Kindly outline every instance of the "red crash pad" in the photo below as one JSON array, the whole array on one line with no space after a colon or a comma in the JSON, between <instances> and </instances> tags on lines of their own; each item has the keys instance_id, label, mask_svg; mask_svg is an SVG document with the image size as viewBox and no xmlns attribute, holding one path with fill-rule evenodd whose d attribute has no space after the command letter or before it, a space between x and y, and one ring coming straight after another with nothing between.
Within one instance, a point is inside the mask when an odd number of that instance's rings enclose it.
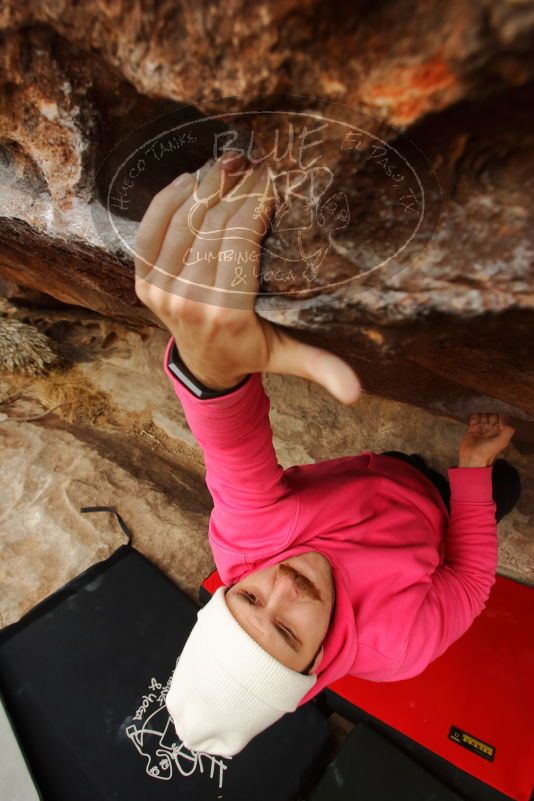
<instances>
[{"instance_id":1,"label":"red crash pad","mask_svg":"<svg viewBox=\"0 0 534 801\"><path fill-rule=\"evenodd\" d=\"M475 620L468 631L416 678L395 682L372 682L349 675L332 684L329 688L350 703L395 729L474 777L518 801L529 801L534 783L534 626L534 589L503 576L497 576L485 609ZM210 595L223 583L215 570L201 585Z\"/></svg>"}]
</instances>

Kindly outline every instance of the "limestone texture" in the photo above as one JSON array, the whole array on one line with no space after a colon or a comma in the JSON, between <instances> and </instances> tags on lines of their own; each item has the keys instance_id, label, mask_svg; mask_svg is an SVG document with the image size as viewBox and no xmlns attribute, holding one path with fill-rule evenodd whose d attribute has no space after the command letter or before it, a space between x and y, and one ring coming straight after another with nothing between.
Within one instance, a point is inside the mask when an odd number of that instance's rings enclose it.
<instances>
[{"instance_id":1,"label":"limestone texture","mask_svg":"<svg viewBox=\"0 0 534 801\"><path fill-rule=\"evenodd\" d=\"M369 130L393 146L406 137L422 152L435 180L425 193L427 228L389 268L326 291L311 284L307 295L282 304L268 295L257 300L257 312L292 328L302 339L324 343L358 367L367 390L461 420L479 406L511 415L524 450L533 448L534 393L528 348L532 327L533 188L534 10L531 3L517 0L411 4L401 0L383 5L360 2L331 5L310 1L203 3L85 2L54 0L45 4L5 2L0 13L0 158L3 204L0 222L0 273L7 279L44 291L59 299L133 322L151 320L132 292L132 254L125 244L153 193L181 170L193 170L208 157L203 140L177 151L137 185L134 219L123 219L123 244L107 240L99 218L114 166L136 140L136 130L153 131L158 119L187 107L209 110L231 95L236 112L248 109L256 95L282 96L288 110L294 96L306 97L308 107L320 107L321 98L368 115ZM353 155L323 143L323 154L336 174L334 189L346 195L351 223L339 232L321 267L322 285L364 273L364 267L391 253L410 225L391 208L390 177L371 160L359 170ZM264 149L270 132L263 115L252 115L249 124ZM265 279L264 291L289 291L289 283Z\"/></svg>"},{"instance_id":2,"label":"limestone texture","mask_svg":"<svg viewBox=\"0 0 534 801\"><path fill-rule=\"evenodd\" d=\"M455 462L457 442L472 411L504 412L518 431L507 454L523 474L523 495L515 511L500 524L500 571L529 582L534 580L531 476L534 462L533 293L534 91L534 7L529 0L430 0L426 3L298 0L200 2L129 0L52 0L24 3L6 0L0 10L0 281L7 306L0 308L3 326L11 319L33 327L55 343L63 364L44 375L0 374L0 436L7 456L2 461L2 624L12 621L71 576L114 548L121 538L114 521L80 515L79 506L113 500L134 531L136 543L192 594L211 562L204 534L210 508L200 454L160 368L166 334L134 294L133 245L138 224L153 195L182 171L194 172L213 155L213 141L234 125L240 147L254 140L254 156L266 160L278 177L301 170L315 175L320 198L312 208L294 193L285 198L290 226L274 225L264 241L263 275L255 311L305 341L331 349L356 368L366 392L356 407L342 408L317 387L298 379L267 375L277 450L284 464L327 458L364 449L420 452L441 471ZM320 170L304 169L302 152L272 150L282 114L302 144L314 119L320 135L306 158L320 157ZM129 196L125 176L138 152L151 167L138 173Z\"/></svg>"},{"instance_id":3,"label":"limestone texture","mask_svg":"<svg viewBox=\"0 0 534 801\"><path fill-rule=\"evenodd\" d=\"M107 513L81 514L82 506L108 505L116 507L133 531L133 543L194 598L200 582L214 568L206 532L212 502L203 480L204 468L200 451L161 365L167 335L151 326L129 325L74 307L44 308L38 305L18 307L17 314L61 346L71 365L42 376L7 373L0 374L0 450L2 454L0 492L0 623L6 626L87 566L107 556L125 540L116 520ZM365 393L359 402L349 408L338 403L321 387L301 379L268 374L263 381L271 400L271 420L278 459L284 467L368 450L392 450L421 453L432 466L446 474L446 467L457 465L457 448L465 426L449 418ZM534 584L533 457L521 453L512 442L503 455L520 469L524 492L516 508L499 523L499 573Z\"/></svg>"}]
</instances>

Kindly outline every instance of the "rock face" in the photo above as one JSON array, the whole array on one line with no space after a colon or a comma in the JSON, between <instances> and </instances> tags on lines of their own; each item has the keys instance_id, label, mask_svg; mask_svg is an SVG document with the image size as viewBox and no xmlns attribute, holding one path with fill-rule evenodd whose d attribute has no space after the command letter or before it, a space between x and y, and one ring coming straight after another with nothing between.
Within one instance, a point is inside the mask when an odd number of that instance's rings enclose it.
<instances>
[{"instance_id":1,"label":"rock face","mask_svg":"<svg viewBox=\"0 0 534 801\"><path fill-rule=\"evenodd\" d=\"M294 95L305 96L308 110L323 110L319 97L366 115L367 140L363 144L362 162L324 137L320 154L334 177L332 191L345 198L351 221L336 231L321 265L321 283L265 277L257 312L292 328L297 336L332 348L357 368L367 391L463 420L474 409L504 411L512 417L523 451L533 449L534 389L528 350L532 319L534 50L534 11L530 2L492 1L410 4L400 0L377 7L368 2L344 3L334 8L314 0L259 3L199 4L78 3L63 1L43 4L4 3L0 18L0 130L3 215L0 221L0 273L5 278L48 293L59 299L129 321L151 322L133 294L131 239L141 214L154 192L180 171L196 169L209 155L208 139L175 146L171 159L153 150L152 168L136 184L137 207L122 216L123 235L118 243L107 237L105 199L116 166L131 147L156 129L166 114L180 114L188 103L201 114L220 109L221 99L235 94L232 111L256 110L246 121L265 153L272 128L250 98L260 95L282 95L285 111L298 107ZM380 166L369 143L377 136L390 153L401 152L406 142L423 153L425 223L401 258L395 248L410 229L410 216L393 204L392 175ZM296 246L274 230L267 240L272 253L296 256ZM283 303L271 293L299 289ZM390 259L388 269L373 269L386 257Z\"/></svg>"},{"instance_id":2,"label":"rock face","mask_svg":"<svg viewBox=\"0 0 534 801\"><path fill-rule=\"evenodd\" d=\"M115 546L110 526L81 518L77 506L114 497L139 538L136 543L192 593L211 563L204 532L209 510L200 455L159 367L166 335L133 293L133 245L138 224L153 195L179 173L199 169L235 128L237 146L255 145L250 157L267 161L279 188L277 218L264 242L262 286L255 310L302 338L336 352L357 368L366 393L356 409L340 409L317 388L296 380L269 376L277 450L286 465L368 449L421 451L438 469L454 463L462 425L472 411L505 411L517 431L509 456L524 474L524 494L515 512L500 525L500 571L533 582L531 501L527 481L534 449L534 382L529 348L533 331L534 7L525 0L408 3L404 0L375 4L362 0L332 4L311 0L187 4L58 0L26 4L7 0L0 11L0 273L6 292L24 304L14 316L48 334L71 366L47 378L9 376L0 380L1 434L7 452L5 488L22 476L26 493L5 499L6 601L0 611L6 624L77 571ZM51 568L27 580L36 548ZM190 561L180 566L178 555L187 541ZM33 457L20 463L18 452L24 446ZM33 547L20 542L20 530L27 530Z\"/></svg>"},{"instance_id":3,"label":"rock face","mask_svg":"<svg viewBox=\"0 0 534 801\"><path fill-rule=\"evenodd\" d=\"M88 565L106 557L125 540L111 514L81 514L82 506L114 505L132 530L134 544L194 598L200 582L214 567L206 532L212 502L204 482L202 456L161 365L167 335L151 326L124 325L112 319L72 307L43 308L37 305L22 308L16 313L60 345L72 365L43 377L20 374L0 374L0 450L2 454L0 494L0 626L9 624ZM446 467L455 465L464 425L408 405L367 395L351 408L339 404L320 387L297 378L267 374L263 381L271 401L271 418L277 455L281 465L302 464L370 450L397 450L422 453L430 465L446 474ZM524 490L517 507L499 523L499 572L534 585L533 457L521 454L513 442L503 455L519 468ZM26 293L26 303L40 299Z\"/></svg>"}]
</instances>

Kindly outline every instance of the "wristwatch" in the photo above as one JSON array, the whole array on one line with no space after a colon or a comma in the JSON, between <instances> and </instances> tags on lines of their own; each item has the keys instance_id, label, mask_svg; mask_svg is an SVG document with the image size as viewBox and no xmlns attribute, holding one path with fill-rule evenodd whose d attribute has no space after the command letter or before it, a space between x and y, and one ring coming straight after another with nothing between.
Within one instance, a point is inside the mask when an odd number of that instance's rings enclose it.
<instances>
[{"instance_id":1,"label":"wristwatch","mask_svg":"<svg viewBox=\"0 0 534 801\"><path fill-rule=\"evenodd\" d=\"M249 379L251 374L246 375L239 383L229 388L218 390L208 387L203 384L194 376L181 359L175 341L173 341L167 365L170 372L193 394L200 399L210 399L230 394L245 384Z\"/></svg>"}]
</instances>

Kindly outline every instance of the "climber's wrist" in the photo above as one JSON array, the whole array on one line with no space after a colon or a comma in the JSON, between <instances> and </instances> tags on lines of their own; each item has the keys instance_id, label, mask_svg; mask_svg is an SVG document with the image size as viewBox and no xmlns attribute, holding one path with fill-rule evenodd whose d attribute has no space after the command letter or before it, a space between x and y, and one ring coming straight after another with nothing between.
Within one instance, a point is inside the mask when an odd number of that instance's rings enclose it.
<instances>
[{"instance_id":1,"label":"climber's wrist","mask_svg":"<svg viewBox=\"0 0 534 801\"><path fill-rule=\"evenodd\" d=\"M458 462L458 467L476 468L483 467L487 467L492 465L490 461L479 456L460 456Z\"/></svg>"}]
</instances>

